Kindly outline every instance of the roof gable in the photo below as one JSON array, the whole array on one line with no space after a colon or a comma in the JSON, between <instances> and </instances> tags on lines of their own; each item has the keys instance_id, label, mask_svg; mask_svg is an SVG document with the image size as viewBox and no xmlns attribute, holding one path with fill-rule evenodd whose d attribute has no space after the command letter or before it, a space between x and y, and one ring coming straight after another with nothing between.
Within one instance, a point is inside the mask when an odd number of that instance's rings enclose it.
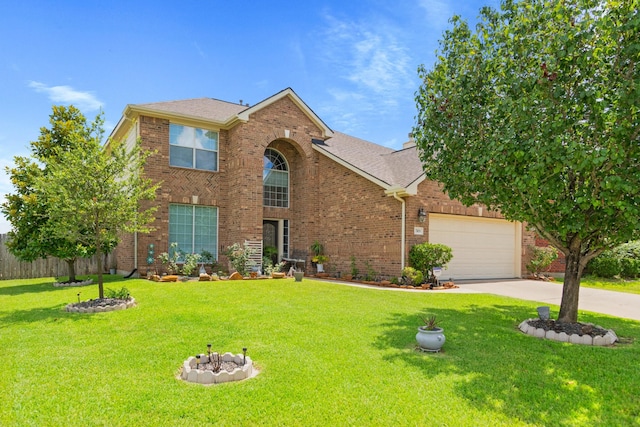
<instances>
[{"instance_id":1,"label":"roof gable","mask_svg":"<svg viewBox=\"0 0 640 427\"><path fill-rule=\"evenodd\" d=\"M335 133L326 125L322 119L313 112L307 105L291 88L288 88L244 110L237 115L238 119L242 121L248 121L250 115L272 104L285 97L289 97L307 116L322 132L323 138L331 138Z\"/></svg>"},{"instance_id":2,"label":"roof gable","mask_svg":"<svg viewBox=\"0 0 640 427\"><path fill-rule=\"evenodd\" d=\"M417 194L417 184L424 179L424 174L417 150L413 147L397 151L371 142L347 135L336 131L334 137L319 144L314 144L314 149L331 158L354 172L379 185L386 190L393 188L400 188L407 189L407 194Z\"/></svg>"}]
</instances>

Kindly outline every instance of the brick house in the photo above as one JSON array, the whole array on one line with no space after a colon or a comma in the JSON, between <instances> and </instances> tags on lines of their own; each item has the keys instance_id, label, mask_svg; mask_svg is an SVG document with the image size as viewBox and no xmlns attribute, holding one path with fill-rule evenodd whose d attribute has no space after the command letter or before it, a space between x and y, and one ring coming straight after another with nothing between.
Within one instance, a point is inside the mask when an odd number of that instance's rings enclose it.
<instances>
[{"instance_id":1,"label":"brick house","mask_svg":"<svg viewBox=\"0 0 640 427\"><path fill-rule=\"evenodd\" d=\"M163 182L154 202L158 207L154 233L125 236L117 249L117 265L119 273L129 273L135 269L143 276L152 267L148 260L151 244L155 255L168 250L169 242L177 241L181 249L190 252L210 251L222 265L228 264L222 252L232 243L257 242L277 248L279 259L302 259L307 273L313 273L310 246L316 240L323 244L329 259L324 269L333 275L350 273L353 262L362 274L372 271L384 277L398 276L408 261L408 251L412 245L426 241L445 243L453 248L454 257L443 277L456 279L520 277L524 268L525 248L534 242L534 236L519 223L507 222L497 213L480 206L466 207L442 193L438 183L425 179L415 146L409 141L402 150L395 150L334 131L304 103L292 89L288 88L252 106L203 98L127 106L111 137L124 140L131 144L139 137L144 147L158 152L148 162L145 172L151 179Z\"/></svg>"}]
</instances>

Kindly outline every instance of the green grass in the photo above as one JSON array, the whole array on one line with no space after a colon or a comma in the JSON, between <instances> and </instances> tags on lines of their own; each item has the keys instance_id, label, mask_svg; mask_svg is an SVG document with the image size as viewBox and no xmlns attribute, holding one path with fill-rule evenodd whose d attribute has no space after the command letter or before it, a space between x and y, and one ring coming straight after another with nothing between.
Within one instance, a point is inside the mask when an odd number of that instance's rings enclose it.
<instances>
[{"instance_id":1,"label":"green grass","mask_svg":"<svg viewBox=\"0 0 640 427\"><path fill-rule=\"evenodd\" d=\"M640 294L640 280L634 279L615 279L617 278L608 279L592 276L586 276L581 279L581 286L628 293Z\"/></svg>"},{"instance_id":2,"label":"green grass","mask_svg":"<svg viewBox=\"0 0 640 427\"><path fill-rule=\"evenodd\" d=\"M614 329L624 342L611 348L587 347L536 339L517 332L518 322L535 315L537 303L481 294L399 292L345 286L305 279L300 284L291 279L224 282L155 283L144 280L121 280L105 285L116 289L126 284L139 304L135 309L97 314L66 313L63 306L72 301L97 297L97 285L80 288L53 288L51 279L0 281L0 397L0 426L151 426L248 425L311 426L343 425L496 426L640 426L640 322L581 312L581 319ZM245 381L205 387L176 380L179 368L188 356L204 352L209 341L215 350L239 353L244 346L261 371L257 377ZM418 316L437 315L448 339L441 354L425 354L414 350Z\"/></svg>"}]
</instances>

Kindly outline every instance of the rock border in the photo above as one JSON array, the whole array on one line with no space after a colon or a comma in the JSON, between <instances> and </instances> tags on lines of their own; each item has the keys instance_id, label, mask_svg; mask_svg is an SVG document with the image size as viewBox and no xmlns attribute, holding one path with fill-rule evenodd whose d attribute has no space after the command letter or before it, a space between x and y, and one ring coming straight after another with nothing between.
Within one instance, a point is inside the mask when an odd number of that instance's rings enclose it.
<instances>
[{"instance_id":1,"label":"rock border","mask_svg":"<svg viewBox=\"0 0 640 427\"><path fill-rule=\"evenodd\" d=\"M127 309L132 307L136 305L136 301L132 296L128 301L124 301L120 304L107 306L85 307L77 307L75 303L68 304L65 308L66 312L83 313L98 313L114 311Z\"/></svg>"},{"instance_id":2,"label":"rock border","mask_svg":"<svg viewBox=\"0 0 640 427\"><path fill-rule=\"evenodd\" d=\"M243 380L257 375L258 371L253 367L253 363L250 357L246 356L246 362L243 366L244 354L233 355L231 352L227 352L222 355L222 362L234 362L241 366L230 372L225 370L215 373L210 370L196 369L197 362L195 357L191 356L184 362L182 368L179 378L185 381L195 383L206 385L217 384L226 382Z\"/></svg>"},{"instance_id":3,"label":"rock border","mask_svg":"<svg viewBox=\"0 0 640 427\"><path fill-rule=\"evenodd\" d=\"M61 282L57 282L53 283L54 288L55 287L72 287L85 286L93 283L93 279L90 278L83 281L78 281L69 283Z\"/></svg>"},{"instance_id":4,"label":"rock border","mask_svg":"<svg viewBox=\"0 0 640 427\"><path fill-rule=\"evenodd\" d=\"M521 332L534 337L562 342L577 344L599 346L606 346L614 344L618 339L618 338L614 331L609 329L604 336L597 336L593 337L587 334L581 336L577 334L572 334L570 335L564 332L558 333L552 330L547 331L542 328L537 328L528 324L529 321L540 320L537 318L532 318L522 321L518 327ZM593 325L603 329L601 326Z\"/></svg>"}]
</instances>

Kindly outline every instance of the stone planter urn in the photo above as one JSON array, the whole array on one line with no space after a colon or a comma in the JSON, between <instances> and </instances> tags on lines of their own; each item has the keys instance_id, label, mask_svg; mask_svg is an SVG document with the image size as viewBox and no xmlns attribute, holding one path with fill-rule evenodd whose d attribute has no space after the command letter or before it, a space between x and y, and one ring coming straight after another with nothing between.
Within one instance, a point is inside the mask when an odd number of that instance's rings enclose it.
<instances>
[{"instance_id":1,"label":"stone planter urn","mask_svg":"<svg viewBox=\"0 0 640 427\"><path fill-rule=\"evenodd\" d=\"M444 344L446 339L443 332L443 328L437 327L431 330L427 329L423 327L418 327L418 332L416 335L416 339L421 350L429 352L439 352L441 348Z\"/></svg>"},{"instance_id":2,"label":"stone planter urn","mask_svg":"<svg viewBox=\"0 0 640 427\"><path fill-rule=\"evenodd\" d=\"M293 274L296 282L301 282L304 276L304 272L300 271L295 271Z\"/></svg>"}]
</instances>

